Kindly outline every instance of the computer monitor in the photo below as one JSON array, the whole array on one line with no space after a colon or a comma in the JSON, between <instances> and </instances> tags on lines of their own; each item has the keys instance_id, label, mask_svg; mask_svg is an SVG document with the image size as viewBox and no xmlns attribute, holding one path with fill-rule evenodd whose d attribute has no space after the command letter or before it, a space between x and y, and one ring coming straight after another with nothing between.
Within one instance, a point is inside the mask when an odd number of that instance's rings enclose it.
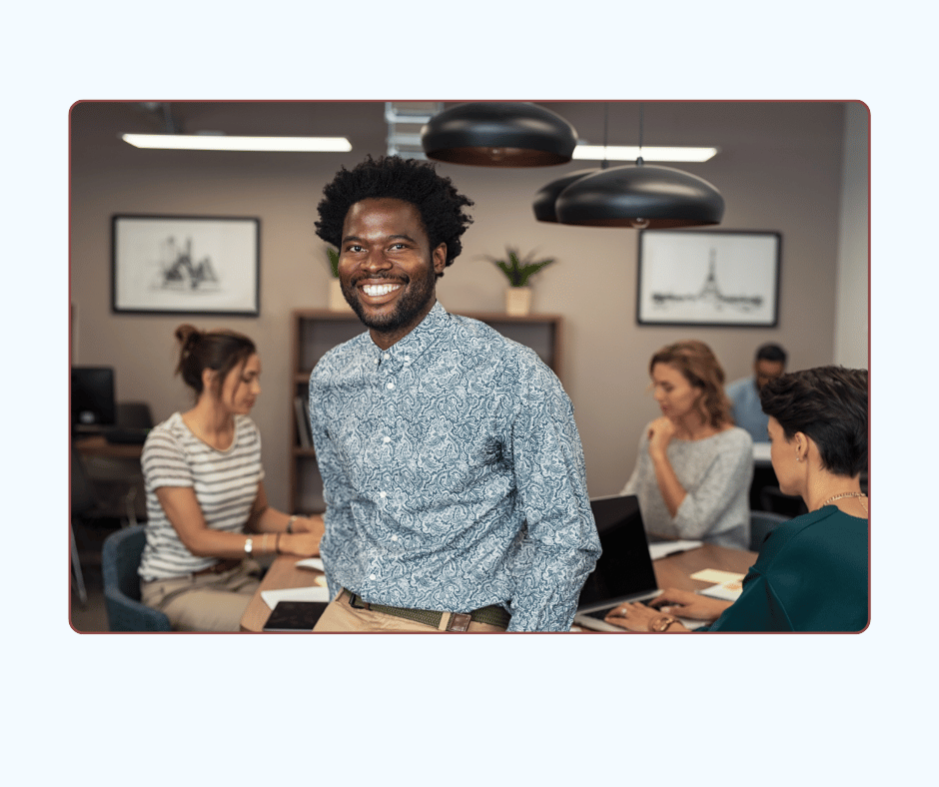
<instances>
[{"instance_id":1,"label":"computer monitor","mask_svg":"<svg viewBox=\"0 0 939 787\"><path fill-rule=\"evenodd\" d=\"M112 367L98 367L72 366L71 371L71 398L72 428L79 430L93 430L100 427L115 425L115 396L114 371Z\"/></svg>"}]
</instances>

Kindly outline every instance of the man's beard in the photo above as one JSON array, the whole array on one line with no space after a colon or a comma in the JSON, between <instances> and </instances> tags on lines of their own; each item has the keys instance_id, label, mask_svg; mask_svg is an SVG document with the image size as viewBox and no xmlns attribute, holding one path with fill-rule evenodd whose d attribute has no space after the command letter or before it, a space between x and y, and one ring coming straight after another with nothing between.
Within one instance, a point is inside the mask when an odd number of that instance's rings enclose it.
<instances>
[{"instance_id":1,"label":"man's beard","mask_svg":"<svg viewBox=\"0 0 939 787\"><path fill-rule=\"evenodd\" d=\"M375 316L367 314L358 297L359 292L354 281L348 288L343 282L342 291L345 298L365 326L379 333L391 333L408 324L417 317L434 295L436 276L432 266L428 266L427 274L419 278L404 279L397 277L371 275L366 277L358 277L356 281L366 278L373 279L385 279L390 282L401 283L406 292L399 298L393 311L385 316Z\"/></svg>"}]
</instances>

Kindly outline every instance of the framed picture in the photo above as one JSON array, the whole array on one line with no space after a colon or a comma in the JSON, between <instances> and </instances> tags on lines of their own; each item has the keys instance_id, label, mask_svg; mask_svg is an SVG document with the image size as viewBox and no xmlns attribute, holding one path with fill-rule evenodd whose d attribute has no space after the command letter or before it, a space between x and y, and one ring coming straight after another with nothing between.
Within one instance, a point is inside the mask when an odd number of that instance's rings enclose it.
<instances>
[{"instance_id":1,"label":"framed picture","mask_svg":"<svg viewBox=\"0 0 939 787\"><path fill-rule=\"evenodd\" d=\"M637 322L643 325L773 327L777 325L781 246L781 234L776 232L695 230L655 230L640 232L638 258Z\"/></svg>"},{"instance_id":2,"label":"framed picture","mask_svg":"<svg viewBox=\"0 0 939 787\"><path fill-rule=\"evenodd\" d=\"M114 312L179 314L186 313L255 316L259 314L259 259L260 237L259 219L253 218L116 215L112 217L112 308Z\"/></svg>"}]
</instances>

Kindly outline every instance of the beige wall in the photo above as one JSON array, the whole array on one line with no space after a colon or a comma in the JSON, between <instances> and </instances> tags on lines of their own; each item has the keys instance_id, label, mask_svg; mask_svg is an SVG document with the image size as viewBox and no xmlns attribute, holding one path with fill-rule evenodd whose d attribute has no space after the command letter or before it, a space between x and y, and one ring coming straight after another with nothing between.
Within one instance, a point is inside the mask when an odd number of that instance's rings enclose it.
<instances>
[{"instance_id":1,"label":"beige wall","mask_svg":"<svg viewBox=\"0 0 939 787\"><path fill-rule=\"evenodd\" d=\"M158 131L160 127L130 104L79 104L71 118L71 257L74 363L114 365L119 400L148 400L158 421L187 404L187 393L171 373L176 359L172 331L184 319L202 327L228 326L252 335L262 351L264 395L253 413L262 431L269 495L274 506L286 506L289 394L290 309L326 306L328 280L322 243L314 234L315 209L323 187L340 165L352 166L368 153L384 153L383 104L178 104L189 130L219 129L228 133L345 134L355 148L351 154L205 153L137 150L117 139L118 131ZM438 169L475 201L475 222L464 237L464 252L437 287L440 300L451 310L501 310L504 285L499 272L481 256L501 253L507 243L559 258L559 263L535 279L535 310L565 315L565 385L573 401L586 455L590 494L617 492L633 468L638 434L657 409L646 391L648 358L661 344L692 335L712 344L731 379L747 374L756 345L775 339L790 351L791 369L833 362L842 185L844 106L836 103L652 102L645 106L645 144L717 144L722 152L709 163L677 165L714 183L728 205L721 229L779 230L783 239L779 326L773 329L676 329L635 325L637 234L631 230L568 227L535 222L530 199L543 184L592 162L529 170L498 170L442 164ZM261 219L261 313L259 318L210 318L112 314L110 310L110 216L116 213L249 216ZM602 103L547 103L574 124L582 138L602 142ZM638 136L638 104L616 103L610 106L610 144L635 144Z\"/></svg>"}]
</instances>

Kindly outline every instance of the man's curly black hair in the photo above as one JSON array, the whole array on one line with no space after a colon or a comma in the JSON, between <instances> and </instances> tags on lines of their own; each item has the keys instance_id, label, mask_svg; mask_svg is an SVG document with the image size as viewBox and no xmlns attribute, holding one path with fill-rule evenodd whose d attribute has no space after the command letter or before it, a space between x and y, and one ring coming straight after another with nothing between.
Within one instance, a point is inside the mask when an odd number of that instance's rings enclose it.
<instances>
[{"instance_id":1,"label":"man's curly black hair","mask_svg":"<svg viewBox=\"0 0 939 787\"><path fill-rule=\"evenodd\" d=\"M445 242L447 249L446 266L450 266L462 250L461 236L473 220L463 209L474 204L470 199L456 191L450 179L436 174L434 166L415 160L392 156L383 156L376 160L369 156L350 171L343 167L324 189L324 198L318 205L320 220L315 223L316 235L340 249L344 219L350 207L361 200L371 198L393 198L411 203L418 209L432 249Z\"/></svg>"}]
</instances>

